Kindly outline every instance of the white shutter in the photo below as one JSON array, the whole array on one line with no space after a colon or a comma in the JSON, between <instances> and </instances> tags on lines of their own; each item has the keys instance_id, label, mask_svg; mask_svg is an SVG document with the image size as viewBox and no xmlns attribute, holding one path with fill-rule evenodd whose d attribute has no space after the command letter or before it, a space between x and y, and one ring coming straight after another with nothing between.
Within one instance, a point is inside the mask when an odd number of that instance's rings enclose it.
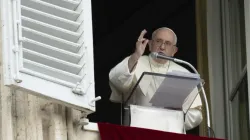
<instances>
[{"instance_id":1,"label":"white shutter","mask_svg":"<svg viewBox=\"0 0 250 140\"><path fill-rule=\"evenodd\" d=\"M95 98L94 81L94 73L92 27L91 0L1 0L1 7L2 29L2 49L4 73L4 83L9 86L29 91L30 93L47 97L81 110L91 112L95 111L95 101L99 98Z\"/></svg>"}]
</instances>

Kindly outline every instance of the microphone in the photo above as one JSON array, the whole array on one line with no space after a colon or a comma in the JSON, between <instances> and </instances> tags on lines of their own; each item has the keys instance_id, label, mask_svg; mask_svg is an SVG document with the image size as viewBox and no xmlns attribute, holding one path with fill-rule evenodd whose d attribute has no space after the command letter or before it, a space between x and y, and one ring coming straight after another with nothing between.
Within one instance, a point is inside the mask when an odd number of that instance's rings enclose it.
<instances>
[{"instance_id":1,"label":"microphone","mask_svg":"<svg viewBox=\"0 0 250 140\"><path fill-rule=\"evenodd\" d=\"M185 63L185 61L175 58L167 56L164 54L160 52L160 53L155 52L151 52L150 55L152 58L157 59L158 58L159 59L163 59L173 61L179 63Z\"/></svg>"},{"instance_id":2,"label":"microphone","mask_svg":"<svg viewBox=\"0 0 250 140\"><path fill-rule=\"evenodd\" d=\"M157 59L155 58L162 59L173 61L175 62L184 64L188 66L197 74L199 74L197 70L193 67L193 65L188 62L175 58L167 56L164 54L163 53L151 52L150 55L152 58ZM207 125L209 129L208 130L208 136L209 138L211 134L210 131L211 127L210 120L209 108L208 103L205 92L204 88L202 83L200 81L199 85L201 89L202 96L205 103L206 111L207 121Z\"/></svg>"}]
</instances>

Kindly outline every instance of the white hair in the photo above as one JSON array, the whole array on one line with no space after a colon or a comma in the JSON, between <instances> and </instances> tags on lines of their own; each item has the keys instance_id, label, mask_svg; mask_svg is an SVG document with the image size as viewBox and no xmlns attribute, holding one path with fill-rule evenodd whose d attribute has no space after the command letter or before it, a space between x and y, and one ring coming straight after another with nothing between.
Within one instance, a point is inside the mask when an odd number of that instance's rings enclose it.
<instances>
[{"instance_id":1,"label":"white hair","mask_svg":"<svg viewBox=\"0 0 250 140\"><path fill-rule=\"evenodd\" d=\"M169 28L165 27L163 27L156 29L152 34L152 39L153 39L158 31L164 29L164 30L168 30L172 32L174 35L174 45L178 44L177 43L177 37L173 30Z\"/></svg>"}]
</instances>

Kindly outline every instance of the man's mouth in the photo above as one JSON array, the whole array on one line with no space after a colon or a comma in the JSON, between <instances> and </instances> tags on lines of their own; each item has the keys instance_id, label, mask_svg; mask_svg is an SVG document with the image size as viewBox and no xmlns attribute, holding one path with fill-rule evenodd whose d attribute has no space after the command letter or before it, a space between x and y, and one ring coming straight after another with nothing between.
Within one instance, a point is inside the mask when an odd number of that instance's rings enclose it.
<instances>
[{"instance_id":1,"label":"man's mouth","mask_svg":"<svg viewBox=\"0 0 250 140\"><path fill-rule=\"evenodd\" d=\"M162 52L158 52L158 54L163 55L164 55L166 54Z\"/></svg>"}]
</instances>

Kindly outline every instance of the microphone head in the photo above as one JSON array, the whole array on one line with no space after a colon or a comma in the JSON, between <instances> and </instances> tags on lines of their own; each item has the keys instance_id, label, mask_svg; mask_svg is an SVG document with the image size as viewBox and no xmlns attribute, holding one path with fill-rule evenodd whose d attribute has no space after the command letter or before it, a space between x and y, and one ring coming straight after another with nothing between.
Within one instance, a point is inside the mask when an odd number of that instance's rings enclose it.
<instances>
[{"instance_id":1,"label":"microphone head","mask_svg":"<svg viewBox=\"0 0 250 140\"><path fill-rule=\"evenodd\" d=\"M152 52L151 51L150 56L155 59L158 57L158 53L156 52Z\"/></svg>"}]
</instances>

